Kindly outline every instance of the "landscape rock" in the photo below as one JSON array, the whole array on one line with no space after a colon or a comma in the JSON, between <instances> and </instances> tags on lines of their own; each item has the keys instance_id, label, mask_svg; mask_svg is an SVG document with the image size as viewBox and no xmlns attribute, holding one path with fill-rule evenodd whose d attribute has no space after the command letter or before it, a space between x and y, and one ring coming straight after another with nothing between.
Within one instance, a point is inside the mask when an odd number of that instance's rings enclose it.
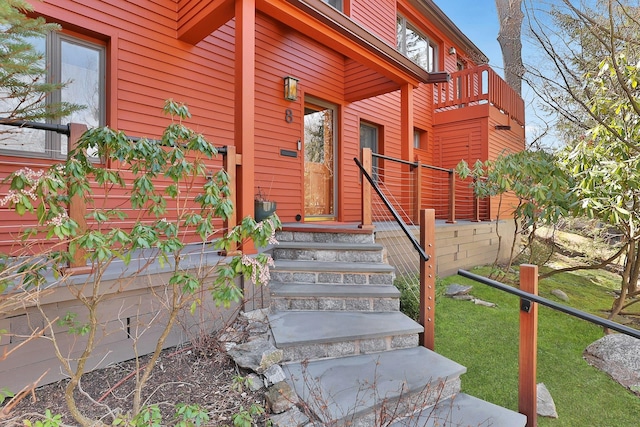
<instances>
[{"instance_id":1,"label":"landscape rock","mask_svg":"<svg viewBox=\"0 0 640 427\"><path fill-rule=\"evenodd\" d=\"M476 305L480 305L488 307L496 307L497 305L495 303L489 302L476 298L472 299L472 300Z\"/></svg>"},{"instance_id":2,"label":"landscape rock","mask_svg":"<svg viewBox=\"0 0 640 427\"><path fill-rule=\"evenodd\" d=\"M613 334L607 335L591 344L586 349L583 355L586 361L593 366L607 373L615 380L635 393L640 395L640 340L623 334Z\"/></svg>"},{"instance_id":3,"label":"landscape rock","mask_svg":"<svg viewBox=\"0 0 640 427\"><path fill-rule=\"evenodd\" d=\"M563 291L559 289L555 289L551 291L551 294L555 296L559 299L565 302L569 302L569 298L567 294Z\"/></svg>"},{"instance_id":4,"label":"landscape rock","mask_svg":"<svg viewBox=\"0 0 640 427\"><path fill-rule=\"evenodd\" d=\"M298 403L298 397L295 391L290 386L287 382L282 381L269 387L265 395L266 400L269 407L273 413L280 414L291 408Z\"/></svg>"},{"instance_id":5,"label":"landscape rock","mask_svg":"<svg viewBox=\"0 0 640 427\"><path fill-rule=\"evenodd\" d=\"M290 409L280 414L274 415L270 417L273 427L298 427L306 425L309 421L309 418L304 414L295 406Z\"/></svg>"},{"instance_id":6,"label":"landscape rock","mask_svg":"<svg viewBox=\"0 0 640 427\"><path fill-rule=\"evenodd\" d=\"M447 288L445 292L445 296L454 297L452 296L468 294L472 289L474 287L469 285L452 284L447 287Z\"/></svg>"},{"instance_id":7,"label":"landscape rock","mask_svg":"<svg viewBox=\"0 0 640 427\"><path fill-rule=\"evenodd\" d=\"M269 311L270 310L266 308L264 309L258 309L247 312L241 312L240 315L250 321L262 322L263 323L267 322L267 315Z\"/></svg>"},{"instance_id":8,"label":"landscape rock","mask_svg":"<svg viewBox=\"0 0 640 427\"><path fill-rule=\"evenodd\" d=\"M558 418L556 407L552 397L550 393L544 384L545 383L537 383L537 414L541 416L552 418Z\"/></svg>"},{"instance_id":9,"label":"landscape rock","mask_svg":"<svg viewBox=\"0 0 640 427\"><path fill-rule=\"evenodd\" d=\"M463 294L461 295L454 295L452 298L456 300L460 300L469 301L476 299L471 295L467 294Z\"/></svg>"},{"instance_id":10,"label":"landscape rock","mask_svg":"<svg viewBox=\"0 0 640 427\"><path fill-rule=\"evenodd\" d=\"M279 364L275 364L270 367L264 372L264 376L268 384L275 384L285 380L286 376L283 370Z\"/></svg>"},{"instance_id":11,"label":"landscape rock","mask_svg":"<svg viewBox=\"0 0 640 427\"><path fill-rule=\"evenodd\" d=\"M263 340L256 340L236 345L228 351L229 356L241 367L248 369L260 374L264 373L269 367L280 362L283 357L283 351L275 347L271 342Z\"/></svg>"},{"instance_id":12,"label":"landscape rock","mask_svg":"<svg viewBox=\"0 0 640 427\"><path fill-rule=\"evenodd\" d=\"M253 373L251 373L245 378L247 378L250 390L255 392L261 389L265 386L264 382L261 376L257 374Z\"/></svg>"}]
</instances>

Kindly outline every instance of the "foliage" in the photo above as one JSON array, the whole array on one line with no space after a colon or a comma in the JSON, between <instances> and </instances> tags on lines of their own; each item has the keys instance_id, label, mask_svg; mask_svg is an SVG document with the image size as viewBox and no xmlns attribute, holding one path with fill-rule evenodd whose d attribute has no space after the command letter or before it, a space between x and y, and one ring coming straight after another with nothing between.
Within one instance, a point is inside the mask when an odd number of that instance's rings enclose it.
<instances>
[{"instance_id":1,"label":"foliage","mask_svg":"<svg viewBox=\"0 0 640 427\"><path fill-rule=\"evenodd\" d=\"M511 194L518 200L513 211L516 232L511 248L511 257L506 269L507 271L516 255L515 250L518 244L516 236L520 234L528 234L528 246L534 241L536 227L541 223L547 224L556 222L569 211L572 201L567 195L567 188L571 188L573 184L572 176L559 165L557 157L553 154L539 150L500 155L496 160L477 161L471 169L464 160L457 166L457 171L461 178L474 177L473 186L476 197L481 198L500 196Z\"/></svg>"},{"instance_id":2,"label":"foliage","mask_svg":"<svg viewBox=\"0 0 640 427\"><path fill-rule=\"evenodd\" d=\"M33 11L33 7L27 2L23 0L0 0L0 65L0 89L0 118L12 120L16 119L37 121L65 116L80 107L65 102L45 104L45 99L52 92L62 88L65 84L53 84L46 81L46 65L40 53L36 51L30 40L43 37L49 32L59 30L59 25L46 23L43 17L33 18L26 15Z\"/></svg>"},{"instance_id":3,"label":"foliage","mask_svg":"<svg viewBox=\"0 0 640 427\"><path fill-rule=\"evenodd\" d=\"M234 427L252 427L254 424L254 417L262 415L265 413L265 409L261 405L257 404L253 404L247 409L241 406L238 412L232 416L233 424Z\"/></svg>"},{"instance_id":4,"label":"foliage","mask_svg":"<svg viewBox=\"0 0 640 427\"><path fill-rule=\"evenodd\" d=\"M8 196L1 201L19 214L36 216L38 226L25 232L25 240L34 235L45 236L50 241L69 243L31 258L11 284L27 290L50 286L46 274L53 270L58 286L65 285L84 307L82 313L67 313L60 321L69 333L83 336L84 349L77 359L69 359L57 336L61 332L51 331L51 339L56 353L70 379L65 392L65 399L72 415L80 425L96 425L97 421L89 419L76 408L74 395L104 326L100 307L108 291L102 284L109 270L117 260L127 267L116 281L119 292L126 290L134 278L143 274L155 262L169 277L164 283L159 276L154 285L164 289L153 293L164 309L160 333L150 361L137 375L130 413L136 414L131 423L143 416L150 426L156 422L153 407L142 408L142 391L169 334L181 313L187 309L193 313L201 302L201 292L208 291L216 305L227 307L244 297L235 278L243 276L259 285L269 281L269 267L273 262L267 254L233 256L210 263L203 252L210 249L228 251L250 239L258 247L275 242L274 233L280 222L276 215L257 224L250 216L223 233L218 230L219 221L227 219L233 210L230 200L229 178L223 169L211 174L211 160L216 154L216 148L202 136L183 124L190 116L187 106L168 100L163 110L171 119L160 140L142 139L134 143L123 133L105 127L87 130L69 153L67 161L42 171L18 170L7 179L10 189ZM81 256L92 271L83 283L72 282L61 273L71 260ZM98 190L103 194L126 194L126 202L114 208L104 199L93 194ZM70 217L67 213L68 204L80 201L88 209L85 218ZM136 352L137 339L145 332L128 331ZM45 311L40 310L48 325L53 322ZM188 407L180 407L183 413L197 414ZM199 261L195 265L188 261L194 254ZM97 153L98 162L86 153ZM135 254L140 254L141 261L135 259Z\"/></svg>"},{"instance_id":5,"label":"foliage","mask_svg":"<svg viewBox=\"0 0 640 427\"><path fill-rule=\"evenodd\" d=\"M400 292L400 311L417 322L419 320L420 300L420 279L419 274L407 274L398 277L394 280L394 284ZM441 278L437 277L436 280L436 296L438 297L443 295L444 291ZM440 298L436 298L436 306L438 303Z\"/></svg>"},{"instance_id":6,"label":"foliage","mask_svg":"<svg viewBox=\"0 0 640 427\"><path fill-rule=\"evenodd\" d=\"M44 420L39 420L32 422L29 420L24 420L23 423L26 427L58 427L62 425L62 418L60 414L53 415L50 410L47 409L44 415Z\"/></svg>"}]
</instances>

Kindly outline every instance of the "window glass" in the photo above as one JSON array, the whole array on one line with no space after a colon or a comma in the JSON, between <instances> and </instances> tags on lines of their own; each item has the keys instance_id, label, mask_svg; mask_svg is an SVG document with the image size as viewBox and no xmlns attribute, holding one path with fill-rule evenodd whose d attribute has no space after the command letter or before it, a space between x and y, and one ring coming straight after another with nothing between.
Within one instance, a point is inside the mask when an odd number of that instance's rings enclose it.
<instances>
[{"instance_id":1,"label":"window glass","mask_svg":"<svg viewBox=\"0 0 640 427\"><path fill-rule=\"evenodd\" d=\"M52 123L63 124L72 122L85 124L89 127L105 125L104 81L105 77L105 46L91 43L60 33L51 33L45 38L28 40L43 56L43 61L46 61L47 79L52 82L67 82L64 88L47 96L45 102L67 102L81 105L85 108ZM67 137L51 132L29 129L19 129L19 132L12 132L9 138L0 138L0 149L16 154L29 152L39 157L65 157L68 147Z\"/></svg>"},{"instance_id":2,"label":"window glass","mask_svg":"<svg viewBox=\"0 0 640 427\"><path fill-rule=\"evenodd\" d=\"M343 10L343 5L342 0L322 0L326 3L338 10L342 12Z\"/></svg>"},{"instance_id":3,"label":"window glass","mask_svg":"<svg viewBox=\"0 0 640 427\"><path fill-rule=\"evenodd\" d=\"M360 125L360 148L370 148L373 153L378 153L379 139L379 128L374 125L362 122ZM378 158L374 156L372 159L372 167L373 179L378 182L379 170L379 163Z\"/></svg>"},{"instance_id":4,"label":"window glass","mask_svg":"<svg viewBox=\"0 0 640 427\"><path fill-rule=\"evenodd\" d=\"M403 17L399 16L397 22L397 49L414 62L429 72L437 71L438 67L437 62L437 58L438 52L436 44L410 24Z\"/></svg>"}]
</instances>

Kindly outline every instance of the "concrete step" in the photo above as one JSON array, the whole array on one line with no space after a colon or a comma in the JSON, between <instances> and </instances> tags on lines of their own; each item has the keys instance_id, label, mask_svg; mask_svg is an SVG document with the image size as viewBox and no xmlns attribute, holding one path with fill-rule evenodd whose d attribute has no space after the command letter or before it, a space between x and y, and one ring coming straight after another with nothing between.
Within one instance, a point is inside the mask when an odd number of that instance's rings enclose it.
<instances>
[{"instance_id":1,"label":"concrete step","mask_svg":"<svg viewBox=\"0 0 640 427\"><path fill-rule=\"evenodd\" d=\"M372 354L288 364L282 365L289 381L299 395L319 419L322 425L362 427L387 424L394 419L455 395L459 391L460 383L459 376L466 371L464 367L423 347L416 347Z\"/></svg>"},{"instance_id":2,"label":"concrete step","mask_svg":"<svg viewBox=\"0 0 640 427\"><path fill-rule=\"evenodd\" d=\"M342 243L294 242L281 242L273 248L273 258L276 260L300 260L315 261L338 262L383 262L383 246L378 244L368 243Z\"/></svg>"},{"instance_id":3,"label":"concrete step","mask_svg":"<svg viewBox=\"0 0 640 427\"><path fill-rule=\"evenodd\" d=\"M373 263L357 262L330 262L283 260L275 260L275 266L270 269L271 280L275 282L292 283L357 284L392 285L395 277L395 269L388 264L380 262Z\"/></svg>"},{"instance_id":4,"label":"concrete step","mask_svg":"<svg viewBox=\"0 0 640 427\"><path fill-rule=\"evenodd\" d=\"M276 239L280 242L290 242L345 243L374 243L374 233L370 230L363 230L355 228L346 228L337 227L333 228L306 226L308 227L294 226L283 226L283 229L276 232Z\"/></svg>"},{"instance_id":5,"label":"concrete step","mask_svg":"<svg viewBox=\"0 0 640 427\"><path fill-rule=\"evenodd\" d=\"M524 415L468 395L461 393L445 400L441 400L435 405L391 424L390 427L412 427L416 426L431 427L457 427L480 426L505 427L525 427L528 418Z\"/></svg>"},{"instance_id":6,"label":"concrete step","mask_svg":"<svg viewBox=\"0 0 640 427\"><path fill-rule=\"evenodd\" d=\"M398 311L400 293L394 285L358 285L322 284L272 283L269 284L271 295L271 308L276 311L295 310L331 310L372 311Z\"/></svg>"},{"instance_id":7,"label":"concrete step","mask_svg":"<svg viewBox=\"0 0 640 427\"><path fill-rule=\"evenodd\" d=\"M276 347L283 350L285 361L297 361L372 353L402 348L414 347L418 345L418 334L423 332L423 327L419 324L400 312L307 311L281 311L267 315Z\"/></svg>"}]
</instances>

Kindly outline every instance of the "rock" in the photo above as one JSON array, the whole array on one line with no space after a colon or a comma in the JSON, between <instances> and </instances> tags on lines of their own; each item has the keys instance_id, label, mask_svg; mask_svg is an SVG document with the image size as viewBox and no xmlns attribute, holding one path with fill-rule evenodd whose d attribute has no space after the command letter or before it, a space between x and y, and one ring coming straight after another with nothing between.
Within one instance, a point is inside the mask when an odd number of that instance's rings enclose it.
<instances>
[{"instance_id":1,"label":"rock","mask_svg":"<svg viewBox=\"0 0 640 427\"><path fill-rule=\"evenodd\" d=\"M276 414L280 414L286 411L298 403L298 396L289 385L289 384L283 381L269 387L265 395L267 403L272 412Z\"/></svg>"},{"instance_id":2,"label":"rock","mask_svg":"<svg viewBox=\"0 0 640 427\"><path fill-rule=\"evenodd\" d=\"M468 294L471 290L474 287L469 285L452 284L447 287L447 288L445 292L445 296L453 297L453 296L457 295L461 295Z\"/></svg>"},{"instance_id":3,"label":"rock","mask_svg":"<svg viewBox=\"0 0 640 427\"><path fill-rule=\"evenodd\" d=\"M283 370L280 365L274 364L267 369L264 373L264 376L268 384L275 384L285 380L286 376Z\"/></svg>"},{"instance_id":4,"label":"rock","mask_svg":"<svg viewBox=\"0 0 640 427\"><path fill-rule=\"evenodd\" d=\"M463 294L461 295L456 295L452 296L453 299L458 300L470 301L476 299L471 295L467 294Z\"/></svg>"},{"instance_id":5,"label":"rock","mask_svg":"<svg viewBox=\"0 0 640 427\"><path fill-rule=\"evenodd\" d=\"M640 395L640 340L623 334L612 334L603 337L588 346L583 355L586 361L593 366L607 373L615 380L635 393Z\"/></svg>"},{"instance_id":6,"label":"rock","mask_svg":"<svg viewBox=\"0 0 640 427\"><path fill-rule=\"evenodd\" d=\"M309 421L309 418L304 414L295 406L283 413L271 416L270 419L273 427L298 427L306 425Z\"/></svg>"},{"instance_id":7,"label":"rock","mask_svg":"<svg viewBox=\"0 0 640 427\"><path fill-rule=\"evenodd\" d=\"M249 389L254 392L259 390L263 388L265 385L263 380L261 376L257 374L253 373L249 373L246 377L248 381ZM275 366L279 366L277 365L272 365Z\"/></svg>"},{"instance_id":8,"label":"rock","mask_svg":"<svg viewBox=\"0 0 640 427\"><path fill-rule=\"evenodd\" d=\"M553 418L558 418L558 416L553 398L544 384L545 383L537 383L537 414L541 416Z\"/></svg>"},{"instance_id":9,"label":"rock","mask_svg":"<svg viewBox=\"0 0 640 427\"><path fill-rule=\"evenodd\" d=\"M262 322L263 323L267 322L267 315L269 311L269 309L264 308L266 309L259 309L247 312L241 312L240 315L250 321Z\"/></svg>"},{"instance_id":10,"label":"rock","mask_svg":"<svg viewBox=\"0 0 640 427\"><path fill-rule=\"evenodd\" d=\"M240 344L235 346L228 351L229 356L242 368L250 369L255 372L261 374L271 366L281 361L283 357L283 351L274 347L269 341L259 340L255 340Z\"/></svg>"},{"instance_id":11,"label":"rock","mask_svg":"<svg viewBox=\"0 0 640 427\"><path fill-rule=\"evenodd\" d=\"M559 299L565 302L569 302L569 298L567 294L561 290L559 289L555 289L551 291L551 294L555 296Z\"/></svg>"},{"instance_id":12,"label":"rock","mask_svg":"<svg viewBox=\"0 0 640 427\"><path fill-rule=\"evenodd\" d=\"M489 302L476 298L472 299L472 300L476 305L480 305L488 307L496 307L497 305L495 303Z\"/></svg>"},{"instance_id":13,"label":"rock","mask_svg":"<svg viewBox=\"0 0 640 427\"><path fill-rule=\"evenodd\" d=\"M254 335L267 333L269 329L269 325L267 323L258 321L253 321L251 322L250 322L247 328L248 332Z\"/></svg>"}]
</instances>

